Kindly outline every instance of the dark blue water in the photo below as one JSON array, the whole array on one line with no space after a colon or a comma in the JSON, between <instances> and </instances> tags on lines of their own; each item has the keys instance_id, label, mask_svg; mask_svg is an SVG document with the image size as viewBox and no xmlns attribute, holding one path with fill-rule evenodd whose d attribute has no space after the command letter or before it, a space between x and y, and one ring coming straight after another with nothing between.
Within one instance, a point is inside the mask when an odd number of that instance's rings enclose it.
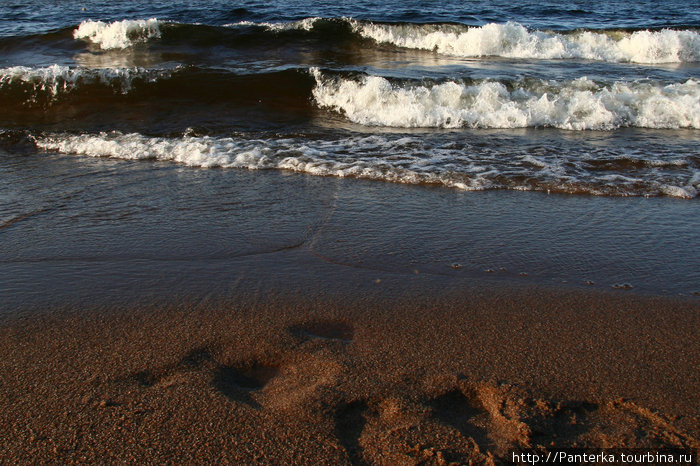
<instances>
[{"instance_id":1,"label":"dark blue water","mask_svg":"<svg viewBox=\"0 0 700 466\"><path fill-rule=\"evenodd\" d=\"M0 105L0 138L5 146L24 148L27 141L41 150L88 156L167 160L192 166L291 170L318 175L352 177L415 184L433 184L466 190L505 189L605 195L696 197L700 180L698 153L700 118L700 42L698 9L689 3L609 2L599 5L565 2L465 2L413 3L345 2L332 6L301 2L111 3L84 2L28 3L0 5Z\"/></svg>"},{"instance_id":2,"label":"dark blue water","mask_svg":"<svg viewBox=\"0 0 700 466\"><path fill-rule=\"evenodd\" d=\"M677 0L668 2L616 0L594 3L586 1L454 1L427 2L421 1L382 2L378 1L326 2L300 1L245 1L241 2L219 1L154 1L146 4L130 1L99 2L63 0L59 1L3 1L0 12L5 19L0 30L5 35L44 32L78 24L87 19L110 21L156 17L182 23L198 23L220 25L236 21L285 21L302 19L308 17L349 17L377 21L406 22L452 22L470 25L481 25L492 22L517 21L529 27L539 29L572 30L579 28L601 29L614 28L661 28L700 27L700 16L698 5L691 2Z\"/></svg>"}]
</instances>

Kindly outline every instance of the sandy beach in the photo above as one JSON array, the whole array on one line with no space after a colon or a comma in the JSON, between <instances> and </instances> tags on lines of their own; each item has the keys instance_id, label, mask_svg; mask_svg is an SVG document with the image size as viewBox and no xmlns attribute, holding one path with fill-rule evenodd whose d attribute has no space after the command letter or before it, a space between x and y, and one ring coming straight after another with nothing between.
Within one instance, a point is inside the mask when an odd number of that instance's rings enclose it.
<instances>
[{"instance_id":1,"label":"sandy beach","mask_svg":"<svg viewBox=\"0 0 700 466\"><path fill-rule=\"evenodd\" d=\"M3 462L184 462L356 464L501 464L517 451L570 447L699 448L700 428L698 308L694 301L536 288L476 287L458 292L387 299L380 296L244 296L112 309L54 309L4 318L0 327L0 418Z\"/></svg>"}]
</instances>

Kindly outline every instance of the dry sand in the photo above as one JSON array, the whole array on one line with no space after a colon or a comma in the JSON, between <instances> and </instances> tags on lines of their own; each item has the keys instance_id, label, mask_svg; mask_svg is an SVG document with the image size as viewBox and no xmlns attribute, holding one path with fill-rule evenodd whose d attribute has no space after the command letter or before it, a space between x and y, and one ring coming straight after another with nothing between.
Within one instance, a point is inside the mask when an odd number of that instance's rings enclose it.
<instances>
[{"instance_id":1,"label":"dry sand","mask_svg":"<svg viewBox=\"0 0 700 466\"><path fill-rule=\"evenodd\" d=\"M700 447L700 381L699 308L697 302L629 296L624 291L606 295L571 291L494 289L439 296L388 299L339 296L315 298L288 296L210 300L119 309L54 310L4 318L0 324L0 462L190 462L340 464L345 463L395 464L502 463L515 451L556 447Z\"/></svg>"}]
</instances>

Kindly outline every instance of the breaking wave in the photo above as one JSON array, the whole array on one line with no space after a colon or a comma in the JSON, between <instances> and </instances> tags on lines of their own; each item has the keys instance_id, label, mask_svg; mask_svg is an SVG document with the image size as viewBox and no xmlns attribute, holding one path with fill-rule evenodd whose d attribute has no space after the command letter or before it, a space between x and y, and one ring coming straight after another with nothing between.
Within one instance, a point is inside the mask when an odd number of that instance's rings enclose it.
<instances>
[{"instance_id":1,"label":"breaking wave","mask_svg":"<svg viewBox=\"0 0 700 466\"><path fill-rule=\"evenodd\" d=\"M13 106L45 109L58 102L65 102L79 96L81 104L91 104L101 108L108 103L105 99L132 99L158 101L167 106L174 106L177 99L191 101L201 107L212 103L225 101L240 103L258 104L260 100L265 99L282 106L286 104L292 107L308 106L313 82L307 71L294 69L255 74L241 74L192 66L179 66L172 69L120 68L102 68L98 69L53 65L37 68L20 66L0 69L0 101L9 108Z\"/></svg>"},{"instance_id":2,"label":"breaking wave","mask_svg":"<svg viewBox=\"0 0 700 466\"><path fill-rule=\"evenodd\" d=\"M660 63L700 62L700 36L697 31L664 29L659 31L644 30L631 32L621 31L577 31L566 34L542 31L530 31L516 21L498 25L493 23L478 27L444 24L434 25L398 24L379 24L368 22L353 22L353 27L360 35L378 42L406 48L429 50L444 54L465 57L500 57L524 59L581 59L611 62Z\"/></svg>"},{"instance_id":3,"label":"breaking wave","mask_svg":"<svg viewBox=\"0 0 700 466\"><path fill-rule=\"evenodd\" d=\"M86 40L98 46L103 50L116 49L121 49L129 47L139 43L144 43L152 39L157 39L161 37L160 22L154 18L146 20L125 20L108 23L90 20L82 22L74 32L72 36L76 39Z\"/></svg>"},{"instance_id":4,"label":"breaking wave","mask_svg":"<svg viewBox=\"0 0 700 466\"><path fill-rule=\"evenodd\" d=\"M313 95L318 105L340 112L353 122L364 125L397 127L494 128L552 127L571 130L610 130L623 127L662 128L700 128L700 83L691 79L683 83L663 85L655 82L618 82L602 84L586 78L561 82L530 79L506 83L487 80L470 83L455 81L431 84L393 83L386 78L377 76L365 76L357 80L327 75L314 67L311 71L317 83Z\"/></svg>"},{"instance_id":5,"label":"breaking wave","mask_svg":"<svg viewBox=\"0 0 700 466\"><path fill-rule=\"evenodd\" d=\"M95 85L109 86L114 92L124 94L129 92L136 80L151 82L170 77L172 73L168 70L152 70L140 68L113 68L97 69L73 68L66 66L53 65L39 68L20 66L0 69L0 97L6 98L11 96L23 103L34 104L40 103L45 104L61 96L69 94L80 88Z\"/></svg>"},{"instance_id":6,"label":"breaking wave","mask_svg":"<svg viewBox=\"0 0 700 466\"><path fill-rule=\"evenodd\" d=\"M331 110L360 125L405 128L505 128L550 127L569 130L612 130L625 127L664 129L700 129L700 82L691 78L682 83L669 84L650 80L601 82L586 78L559 81L528 78L505 81L461 79L437 81L396 79L358 74L351 71L322 71L318 68L275 71L253 74L243 74L184 65L173 69L120 68L96 69L53 65L37 68L20 66L0 69L0 102L8 109L37 108L43 111L58 102L70 102L102 108L109 103L124 100L158 102L165 107L174 105L175 99L203 108L210 104L228 102L232 105L262 107L263 103L280 114L299 112L317 112L321 109Z\"/></svg>"},{"instance_id":7,"label":"breaking wave","mask_svg":"<svg viewBox=\"0 0 700 466\"><path fill-rule=\"evenodd\" d=\"M252 44L265 39L269 41L279 40L281 48L285 45L281 34L299 32L327 41L347 41L350 33L359 42L370 40L376 43L429 51L459 57L499 57L521 59L578 59L611 62L626 62L651 64L700 62L700 34L695 29L627 30L580 30L565 32L530 30L518 22L492 23L477 27L458 24L379 23L348 18L330 18L310 17L298 21L280 22L258 22L244 21L228 24L218 28L213 26L169 23L153 18L144 20L125 20L108 23L90 20L82 22L73 32L73 38L87 41L104 50L126 48L158 39L167 40L169 36L183 38L176 29L186 30L186 37L195 43L223 44L233 39L236 46L243 46L247 42ZM230 38L230 31L247 29L245 42ZM256 38L251 28L258 31L261 36ZM270 32L278 37L269 37Z\"/></svg>"}]
</instances>

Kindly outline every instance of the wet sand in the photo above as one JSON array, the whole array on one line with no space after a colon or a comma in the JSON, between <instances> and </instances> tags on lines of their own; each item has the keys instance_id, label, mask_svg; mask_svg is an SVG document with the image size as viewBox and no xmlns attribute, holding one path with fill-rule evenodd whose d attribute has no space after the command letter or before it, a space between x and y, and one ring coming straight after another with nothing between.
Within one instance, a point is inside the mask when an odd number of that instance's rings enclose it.
<instances>
[{"instance_id":1,"label":"wet sand","mask_svg":"<svg viewBox=\"0 0 700 466\"><path fill-rule=\"evenodd\" d=\"M604 293L476 284L471 288L382 298L382 293L333 295L284 293L172 302L153 302L143 306L48 309L4 317L0 323L0 418L2 437L0 459L9 462L200 462L343 464L442 464L451 463L497 464L509 459L513 451L559 447L700 448L700 382L699 309L696 301L643 297L617 292Z\"/></svg>"}]
</instances>

